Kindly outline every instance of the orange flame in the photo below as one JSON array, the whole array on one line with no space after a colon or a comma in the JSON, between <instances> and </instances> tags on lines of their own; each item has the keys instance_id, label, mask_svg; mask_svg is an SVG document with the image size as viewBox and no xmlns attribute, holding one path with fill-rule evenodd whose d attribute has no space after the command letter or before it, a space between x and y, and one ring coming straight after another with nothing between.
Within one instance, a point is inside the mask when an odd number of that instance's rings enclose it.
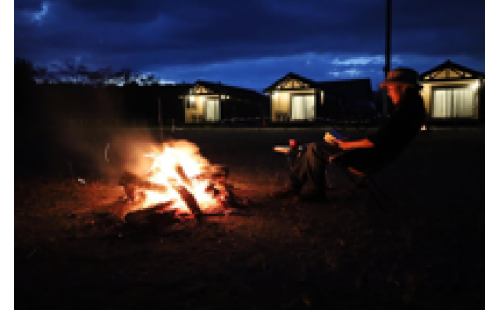
<instances>
[{"instance_id":1,"label":"orange flame","mask_svg":"<svg viewBox=\"0 0 500 310\"><path fill-rule=\"evenodd\" d=\"M145 200L143 204L143 208L147 208L159 203L172 202L170 209L177 209L183 213L191 213L190 210L175 188L180 186L186 188L195 198L201 211L206 211L220 207L220 201L211 194L207 189L211 181L207 179L198 178L203 172L209 170L211 166L208 160L199 154L199 148L193 143L183 140L177 140L163 144L163 149L144 155L153 160L151 166L146 174L149 182L163 186L165 191L145 190Z\"/></svg>"}]
</instances>

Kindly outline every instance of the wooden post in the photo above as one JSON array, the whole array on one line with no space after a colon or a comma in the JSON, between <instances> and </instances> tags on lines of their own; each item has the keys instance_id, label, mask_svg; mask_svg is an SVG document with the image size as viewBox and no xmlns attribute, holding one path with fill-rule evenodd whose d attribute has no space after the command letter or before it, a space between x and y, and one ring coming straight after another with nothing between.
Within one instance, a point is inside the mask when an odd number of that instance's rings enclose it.
<instances>
[{"instance_id":1,"label":"wooden post","mask_svg":"<svg viewBox=\"0 0 500 310\"><path fill-rule=\"evenodd\" d=\"M160 142L163 143L163 128L161 112L161 99L162 98L158 97L158 120L160 128Z\"/></svg>"},{"instance_id":2,"label":"wooden post","mask_svg":"<svg viewBox=\"0 0 500 310\"><path fill-rule=\"evenodd\" d=\"M387 0L386 3L386 38L385 55L385 59L384 76L387 77L387 75L391 68L391 25L392 19L391 15L392 7L392 0Z\"/></svg>"},{"instance_id":3,"label":"wooden post","mask_svg":"<svg viewBox=\"0 0 500 310\"><path fill-rule=\"evenodd\" d=\"M384 77L387 78L387 74L391 69L391 41L392 15L391 17L392 11L392 0L386 0L386 37L385 56ZM388 112L388 105L389 99L385 90L383 93L383 117L386 117Z\"/></svg>"}]
</instances>

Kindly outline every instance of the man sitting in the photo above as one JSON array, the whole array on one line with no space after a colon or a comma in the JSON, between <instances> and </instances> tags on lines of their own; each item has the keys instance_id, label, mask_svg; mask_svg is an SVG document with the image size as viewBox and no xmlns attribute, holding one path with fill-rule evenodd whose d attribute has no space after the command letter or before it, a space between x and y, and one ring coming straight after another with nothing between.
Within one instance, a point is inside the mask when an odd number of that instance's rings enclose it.
<instances>
[{"instance_id":1,"label":"man sitting","mask_svg":"<svg viewBox=\"0 0 500 310\"><path fill-rule=\"evenodd\" d=\"M400 67L389 72L385 81L380 84L380 88L385 88L394 106L394 113L379 128L375 133L364 138L350 141L339 140L326 134L324 141L309 143L306 150L302 156L298 158L291 169L290 183L283 189L272 195L278 198L283 198L293 196L299 196L302 201L320 201L325 199L325 166L330 160L344 167L351 167L357 170L365 171L381 162L386 162L392 159L415 137L423 125L425 117L425 110L423 100L419 93L418 74L414 69Z\"/></svg>"}]
</instances>

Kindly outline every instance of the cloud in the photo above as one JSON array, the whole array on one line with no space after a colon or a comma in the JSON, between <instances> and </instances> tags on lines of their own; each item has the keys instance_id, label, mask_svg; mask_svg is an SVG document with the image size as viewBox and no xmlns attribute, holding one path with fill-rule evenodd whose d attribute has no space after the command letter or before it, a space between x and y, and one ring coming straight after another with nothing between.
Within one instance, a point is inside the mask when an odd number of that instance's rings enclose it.
<instances>
[{"instance_id":1,"label":"cloud","mask_svg":"<svg viewBox=\"0 0 500 310\"><path fill-rule=\"evenodd\" d=\"M357 58L345 55L340 57L335 54L304 53L296 55L279 57L270 57L239 59L229 61L206 64L171 65L154 66L148 67L148 71L154 74L179 83L184 82L193 82L199 79L224 83L229 85L245 87L261 91L289 72L293 72L310 79L321 81L358 78L370 78L375 88L384 78L383 63L371 62L361 65L362 61L368 59L380 60L381 55L364 55ZM430 57L407 54L409 55L393 55L392 60L393 64L392 68L399 66L406 66L414 68L419 72L424 72L442 63L447 59L439 56ZM469 63L467 57L457 57L452 59L462 64L468 64L474 69L482 70L480 61ZM336 58L340 64L333 64Z\"/></svg>"},{"instance_id":2,"label":"cloud","mask_svg":"<svg viewBox=\"0 0 500 310\"><path fill-rule=\"evenodd\" d=\"M44 2L43 1L41 10L36 12L32 14L32 20L36 21L40 21L48 14L50 6L50 3L48 2Z\"/></svg>"},{"instance_id":3,"label":"cloud","mask_svg":"<svg viewBox=\"0 0 500 310\"><path fill-rule=\"evenodd\" d=\"M233 66L234 70L243 64L264 59L275 59L268 65L274 68L282 64L281 72L302 70L320 75L318 62L331 61L323 65L382 67L384 63L385 39L385 6L383 2L364 0L337 1L323 0L310 1L300 0L246 1L202 0L168 1L144 0L58 0L46 1L48 10L39 23L29 22L25 14L42 14L44 1L15 0L14 44L15 56L28 58L39 63L47 63L81 56L83 63L99 66L125 67L140 71L156 68L209 68L213 72ZM457 0L452 3L426 0L416 1L402 0L393 2L393 54L442 59L461 57L468 60L463 65L478 64L484 67L484 23L484 1L471 1ZM331 77L328 72L342 72L350 68L339 70L323 67L321 75ZM252 72L258 69L267 72L263 65L255 65ZM398 64L397 59L393 59L393 64Z\"/></svg>"}]
</instances>

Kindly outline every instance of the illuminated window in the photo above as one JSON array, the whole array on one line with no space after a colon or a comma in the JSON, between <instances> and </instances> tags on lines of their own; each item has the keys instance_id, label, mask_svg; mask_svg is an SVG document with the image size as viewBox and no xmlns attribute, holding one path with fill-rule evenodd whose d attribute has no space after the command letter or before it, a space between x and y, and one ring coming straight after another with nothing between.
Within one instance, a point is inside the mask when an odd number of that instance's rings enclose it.
<instances>
[{"instance_id":1,"label":"illuminated window","mask_svg":"<svg viewBox=\"0 0 500 310\"><path fill-rule=\"evenodd\" d=\"M469 87L461 87L459 88L443 88L434 90L433 97L432 116L438 118L447 118L464 117L469 118L474 117L475 113L474 90Z\"/></svg>"},{"instance_id":2,"label":"illuminated window","mask_svg":"<svg viewBox=\"0 0 500 310\"><path fill-rule=\"evenodd\" d=\"M186 102L186 108L191 109L195 109L196 107L196 103L195 96L191 95L187 97L189 99Z\"/></svg>"},{"instance_id":3,"label":"illuminated window","mask_svg":"<svg viewBox=\"0 0 500 310\"><path fill-rule=\"evenodd\" d=\"M292 97L291 104L291 120L312 120L315 116L315 101L313 95L297 95Z\"/></svg>"}]
</instances>

